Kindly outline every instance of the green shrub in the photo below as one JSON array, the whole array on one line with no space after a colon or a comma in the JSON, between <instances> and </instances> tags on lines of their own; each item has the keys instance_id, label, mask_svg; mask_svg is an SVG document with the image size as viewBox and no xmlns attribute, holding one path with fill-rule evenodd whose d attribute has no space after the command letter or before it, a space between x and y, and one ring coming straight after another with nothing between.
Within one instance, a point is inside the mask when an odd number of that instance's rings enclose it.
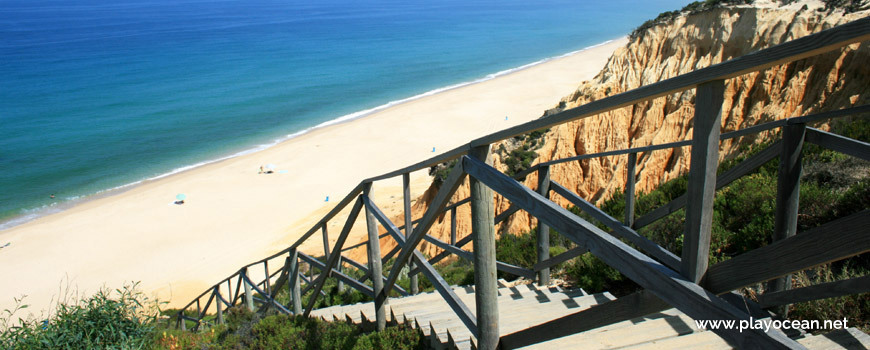
<instances>
[{"instance_id":1,"label":"green shrub","mask_svg":"<svg viewBox=\"0 0 870 350\"><path fill-rule=\"evenodd\" d=\"M353 349L391 349L402 350L423 349L427 349L426 340L422 333L407 326L388 327L383 332L375 332L364 335L359 338Z\"/></svg>"},{"instance_id":2,"label":"green shrub","mask_svg":"<svg viewBox=\"0 0 870 350\"><path fill-rule=\"evenodd\" d=\"M11 326L10 322L15 312L27 306L22 304L17 310L8 310L1 320L4 328L0 334L0 347L7 349L142 349L151 345L157 313L157 305L137 290L138 282L113 291L102 289L93 296L76 300L71 303L59 303L54 314L45 320L27 319L18 319L19 326Z\"/></svg>"},{"instance_id":3,"label":"green shrub","mask_svg":"<svg viewBox=\"0 0 870 350\"><path fill-rule=\"evenodd\" d=\"M867 312L870 308L870 297L869 299L867 293L834 298L823 299L812 301L792 304L789 313L789 319L812 320L834 320L846 318L850 327L857 327L866 332L870 332L870 319ZM822 283L866 276L870 271L867 267L852 263L847 263L839 268L831 264L821 266L794 274L793 279L793 288L805 287ZM823 330L813 329L814 333Z\"/></svg>"},{"instance_id":4,"label":"green shrub","mask_svg":"<svg viewBox=\"0 0 870 350\"><path fill-rule=\"evenodd\" d=\"M631 40L643 36L649 28L662 23L669 23L684 13L693 14L703 12L720 7L724 6L746 4L752 4L755 0L707 0L703 1L697 1L690 3L678 11L668 11L660 13L656 18L645 22L630 34ZM861 1L859 0L826 0L829 1Z\"/></svg>"},{"instance_id":5,"label":"green shrub","mask_svg":"<svg viewBox=\"0 0 870 350\"><path fill-rule=\"evenodd\" d=\"M608 291L616 295L623 295L637 289L637 286L629 280L625 279L623 275L590 253L586 253L566 264L566 276L570 278L574 283L574 287L582 288L589 293L596 293Z\"/></svg>"},{"instance_id":6,"label":"green shrub","mask_svg":"<svg viewBox=\"0 0 870 350\"><path fill-rule=\"evenodd\" d=\"M239 324L225 329L218 337L221 341L216 344L199 344L199 348L212 349L321 349L334 350L397 349L425 349L424 337L421 332L404 326L387 328L382 332L364 333L362 329L346 322L324 322L314 318L286 315L270 315L261 319L253 318L245 318L249 324ZM240 314L247 313L241 310Z\"/></svg>"}]
</instances>

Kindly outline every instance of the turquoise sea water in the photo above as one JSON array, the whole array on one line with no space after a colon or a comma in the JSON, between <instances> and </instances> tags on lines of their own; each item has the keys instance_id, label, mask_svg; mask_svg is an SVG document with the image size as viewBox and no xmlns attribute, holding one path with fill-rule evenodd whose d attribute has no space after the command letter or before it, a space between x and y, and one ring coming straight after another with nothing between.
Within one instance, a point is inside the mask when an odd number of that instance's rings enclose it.
<instances>
[{"instance_id":1,"label":"turquoise sea water","mask_svg":"<svg viewBox=\"0 0 870 350\"><path fill-rule=\"evenodd\" d=\"M367 110L449 86L479 80L496 73L617 38L658 13L682 7L687 0L534 1L526 0L472 1L394 1L138 0L0 0L0 230L54 211L108 190L169 174L203 163L260 149L326 122L357 117Z\"/></svg>"}]
</instances>

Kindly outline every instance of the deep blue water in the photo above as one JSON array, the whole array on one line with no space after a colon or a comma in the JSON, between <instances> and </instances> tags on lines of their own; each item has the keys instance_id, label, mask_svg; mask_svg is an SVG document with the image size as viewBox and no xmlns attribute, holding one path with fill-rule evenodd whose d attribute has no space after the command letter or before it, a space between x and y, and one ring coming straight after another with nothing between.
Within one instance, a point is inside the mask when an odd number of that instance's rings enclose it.
<instances>
[{"instance_id":1,"label":"deep blue water","mask_svg":"<svg viewBox=\"0 0 870 350\"><path fill-rule=\"evenodd\" d=\"M688 0L627 1L441 0L308 1L226 0L0 0L0 229L60 208L106 190L169 173L185 167L254 149L325 122L447 86L483 78L490 74L580 49L624 35L644 21L664 11L682 7Z\"/></svg>"}]
</instances>

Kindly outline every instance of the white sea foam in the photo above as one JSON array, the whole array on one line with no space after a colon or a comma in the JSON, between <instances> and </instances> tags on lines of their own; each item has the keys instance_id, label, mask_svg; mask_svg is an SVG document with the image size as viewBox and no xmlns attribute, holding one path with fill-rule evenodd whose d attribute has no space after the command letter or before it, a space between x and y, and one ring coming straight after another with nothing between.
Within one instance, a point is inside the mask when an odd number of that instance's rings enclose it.
<instances>
[{"instance_id":1,"label":"white sea foam","mask_svg":"<svg viewBox=\"0 0 870 350\"><path fill-rule=\"evenodd\" d=\"M168 172L108 189L99 191L91 195L65 198L69 205L58 206L57 203L36 208L22 210L22 215L15 217L8 221L0 222L0 231L22 224L43 216L59 212L85 199L90 199L101 196L113 194L118 191L126 190L142 183L160 179L206 165L266 150L283 142L322 128L358 119L394 106L466 86L483 82L526 69L554 60L566 57L591 49L605 45L614 40L608 40L601 43L563 54L543 59L524 65L489 74L479 79L455 84L435 89L410 97L389 102L376 107L351 113L287 135L269 142L222 157L176 168Z\"/></svg>"}]
</instances>

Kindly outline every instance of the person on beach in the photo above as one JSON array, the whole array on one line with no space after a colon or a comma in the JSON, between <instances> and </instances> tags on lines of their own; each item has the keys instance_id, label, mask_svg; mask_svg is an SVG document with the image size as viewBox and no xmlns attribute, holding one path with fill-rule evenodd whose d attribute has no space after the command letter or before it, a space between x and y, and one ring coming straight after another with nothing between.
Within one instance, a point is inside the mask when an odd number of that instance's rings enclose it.
<instances>
[{"instance_id":1,"label":"person on beach","mask_svg":"<svg viewBox=\"0 0 870 350\"><path fill-rule=\"evenodd\" d=\"M261 164L260 168L259 166L259 170L258 174L263 174L264 172L264 168Z\"/></svg>"}]
</instances>

